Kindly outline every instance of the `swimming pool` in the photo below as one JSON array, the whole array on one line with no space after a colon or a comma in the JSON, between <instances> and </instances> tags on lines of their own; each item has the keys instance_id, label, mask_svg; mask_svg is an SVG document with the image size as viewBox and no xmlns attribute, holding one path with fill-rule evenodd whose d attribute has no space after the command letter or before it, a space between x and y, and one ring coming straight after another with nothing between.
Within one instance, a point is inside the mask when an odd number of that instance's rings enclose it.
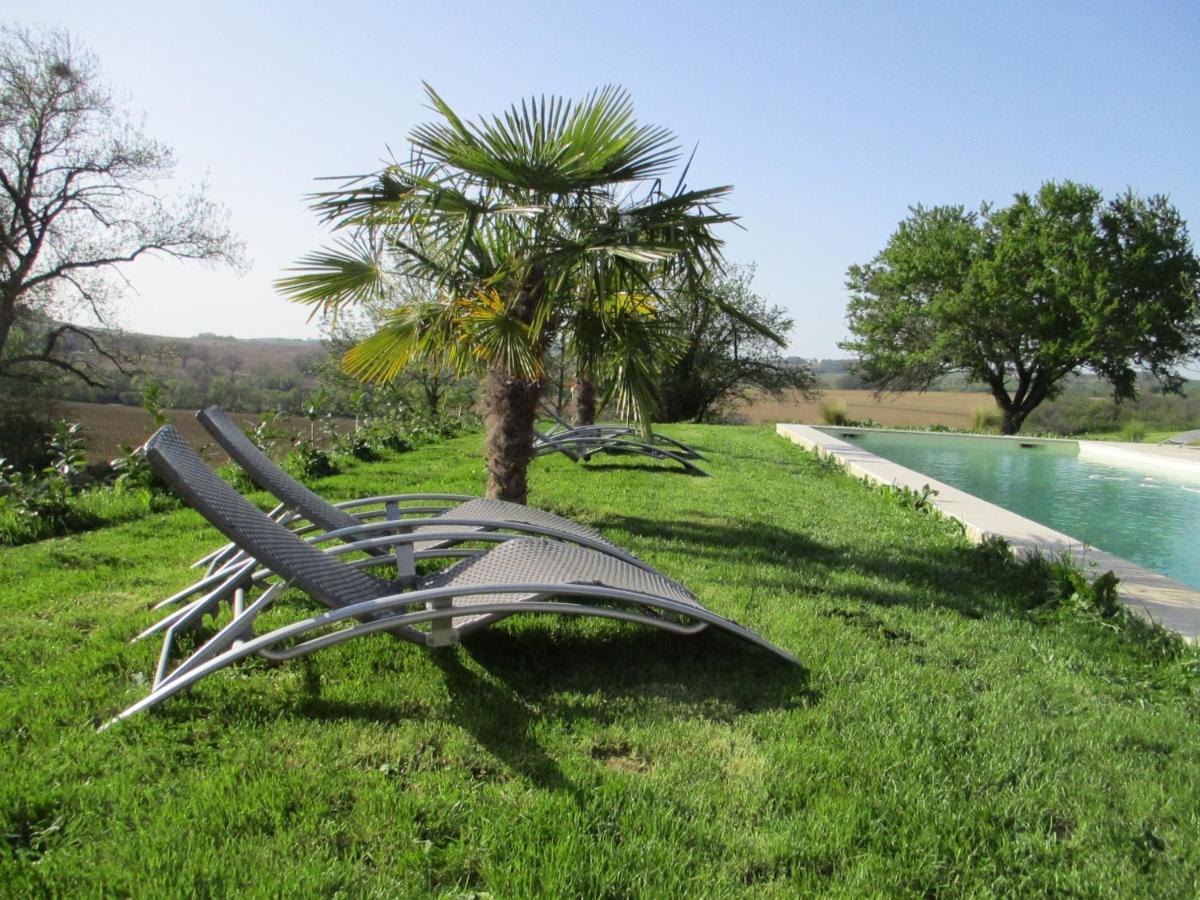
<instances>
[{"instance_id":1,"label":"swimming pool","mask_svg":"<svg viewBox=\"0 0 1200 900\"><path fill-rule=\"evenodd\" d=\"M1105 551L1133 562L1200 590L1200 468L1193 474L1183 471L1133 468L1081 458L1078 442L1025 440L908 432L846 430L831 427L817 429L852 443L874 454L955 487Z\"/></svg>"}]
</instances>

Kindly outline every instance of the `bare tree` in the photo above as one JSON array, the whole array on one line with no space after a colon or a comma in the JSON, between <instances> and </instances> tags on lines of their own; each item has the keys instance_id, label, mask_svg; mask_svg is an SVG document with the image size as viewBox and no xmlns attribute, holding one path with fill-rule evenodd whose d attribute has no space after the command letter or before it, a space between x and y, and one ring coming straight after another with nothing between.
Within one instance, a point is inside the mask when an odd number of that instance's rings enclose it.
<instances>
[{"instance_id":1,"label":"bare tree","mask_svg":"<svg viewBox=\"0 0 1200 900\"><path fill-rule=\"evenodd\" d=\"M243 367L245 360L235 348L231 352L221 355L218 362L224 369L228 371L230 377L234 378Z\"/></svg>"},{"instance_id":2,"label":"bare tree","mask_svg":"<svg viewBox=\"0 0 1200 900\"><path fill-rule=\"evenodd\" d=\"M164 182L175 172L172 150L146 137L116 103L110 90L100 81L97 61L65 32L0 28L0 376L40 379L50 366L97 385L99 372L67 347L73 337L121 368L120 356L107 346L102 328L111 320L111 303L123 281L120 268L146 254L242 265L242 243L229 229L225 212L206 199L203 185L179 196L163 196Z\"/></svg>"}]
</instances>

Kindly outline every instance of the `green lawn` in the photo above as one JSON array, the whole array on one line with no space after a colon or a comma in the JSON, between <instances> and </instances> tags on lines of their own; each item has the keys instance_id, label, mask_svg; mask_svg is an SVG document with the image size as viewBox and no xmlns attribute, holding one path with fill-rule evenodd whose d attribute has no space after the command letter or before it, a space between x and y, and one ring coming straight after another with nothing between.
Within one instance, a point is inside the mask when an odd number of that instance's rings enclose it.
<instances>
[{"instance_id":1,"label":"green lawn","mask_svg":"<svg viewBox=\"0 0 1200 900\"><path fill-rule=\"evenodd\" d=\"M224 671L157 709L97 735L95 726L144 693L158 647L126 641L153 619L147 603L190 580L186 564L217 541L195 514L183 508L67 538L0 550L0 892L12 895L183 897L241 892L260 895L724 896L791 896L801 891L926 896L990 895L1195 896L1200 887L1200 704L1187 662L1160 659L1106 625L1077 614L1036 620L1023 611L1041 600L1029 572L989 560L946 522L862 485L761 428L682 427L668 432L696 444L710 457L708 480L623 460L576 467L562 457L535 461L531 502L588 522L690 586L706 605L758 631L805 661L798 669L717 632L687 640L611 622L545 618L513 619L460 647L432 652L376 635L283 666L257 662ZM483 474L477 434L351 470L317 486L333 496L423 489L480 492Z\"/></svg>"}]
</instances>

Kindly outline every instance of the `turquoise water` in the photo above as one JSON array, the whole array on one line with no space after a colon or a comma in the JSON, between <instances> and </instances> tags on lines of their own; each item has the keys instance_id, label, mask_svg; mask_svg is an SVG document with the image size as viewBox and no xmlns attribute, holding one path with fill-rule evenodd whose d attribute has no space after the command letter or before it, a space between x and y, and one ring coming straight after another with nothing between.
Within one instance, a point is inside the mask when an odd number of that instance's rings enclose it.
<instances>
[{"instance_id":1,"label":"turquoise water","mask_svg":"<svg viewBox=\"0 0 1200 900\"><path fill-rule=\"evenodd\" d=\"M1200 590L1200 474L1193 478L1173 473L1121 467L1079 458L1076 442L1025 442L982 438L882 432L859 435L833 428L821 429L887 459L927 475L1099 548Z\"/></svg>"}]
</instances>

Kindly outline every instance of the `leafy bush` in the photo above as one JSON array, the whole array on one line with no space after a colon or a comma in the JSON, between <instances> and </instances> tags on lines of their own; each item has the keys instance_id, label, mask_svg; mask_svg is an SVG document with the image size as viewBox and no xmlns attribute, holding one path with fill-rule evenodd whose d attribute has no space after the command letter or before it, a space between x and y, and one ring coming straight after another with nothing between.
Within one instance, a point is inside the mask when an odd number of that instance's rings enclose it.
<instances>
[{"instance_id":1,"label":"leafy bush","mask_svg":"<svg viewBox=\"0 0 1200 900\"><path fill-rule=\"evenodd\" d=\"M248 427L245 430L248 437L258 448L268 455L273 455L280 438L280 424L281 414L277 411L265 411L260 415L258 423L252 428Z\"/></svg>"},{"instance_id":2,"label":"leafy bush","mask_svg":"<svg viewBox=\"0 0 1200 900\"><path fill-rule=\"evenodd\" d=\"M1138 420L1130 420L1123 423L1120 429L1120 433L1122 440L1130 442L1140 442L1146 439L1147 427L1145 423Z\"/></svg>"},{"instance_id":3,"label":"leafy bush","mask_svg":"<svg viewBox=\"0 0 1200 900\"><path fill-rule=\"evenodd\" d=\"M362 429L335 438L332 447L334 453L348 456L360 461L369 462L379 460L382 456L378 447L369 439L369 435Z\"/></svg>"},{"instance_id":4,"label":"leafy bush","mask_svg":"<svg viewBox=\"0 0 1200 900\"><path fill-rule=\"evenodd\" d=\"M231 461L217 469L218 474L237 491L244 493L254 490L255 486L249 475L239 466Z\"/></svg>"},{"instance_id":5,"label":"leafy bush","mask_svg":"<svg viewBox=\"0 0 1200 900\"><path fill-rule=\"evenodd\" d=\"M110 468L114 476L113 482L114 488L119 491L136 490L148 490L158 493L168 492L169 488L149 463L141 447L133 448L124 444L120 444L122 455L110 461Z\"/></svg>"},{"instance_id":6,"label":"leafy bush","mask_svg":"<svg viewBox=\"0 0 1200 900\"><path fill-rule=\"evenodd\" d=\"M305 482L337 474L339 469L330 453L322 449L311 439L301 439L296 444L294 450L284 459L283 468L296 479Z\"/></svg>"},{"instance_id":7,"label":"leafy bush","mask_svg":"<svg viewBox=\"0 0 1200 900\"><path fill-rule=\"evenodd\" d=\"M849 426L851 421L848 416L845 404L840 401L825 401L818 406L822 417L822 421L826 424L836 426Z\"/></svg>"},{"instance_id":8,"label":"leafy bush","mask_svg":"<svg viewBox=\"0 0 1200 900\"><path fill-rule=\"evenodd\" d=\"M999 411L993 407L981 406L975 408L972 412L972 430L979 432L998 432L1002 423L1002 417Z\"/></svg>"},{"instance_id":9,"label":"leafy bush","mask_svg":"<svg viewBox=\"0 0 1200 900\"><path fill-rule=\"evenodd\" d=\"M0 490L3 494L3 503L0 507L0 543L20 543L74 530L91 525L94 517L73 505L73 499L79 491L86 464L81 425L59 420L46 445L49 461L38 474L19 472L5 461L0 461Z\"/></svg>"}]
</instances>

